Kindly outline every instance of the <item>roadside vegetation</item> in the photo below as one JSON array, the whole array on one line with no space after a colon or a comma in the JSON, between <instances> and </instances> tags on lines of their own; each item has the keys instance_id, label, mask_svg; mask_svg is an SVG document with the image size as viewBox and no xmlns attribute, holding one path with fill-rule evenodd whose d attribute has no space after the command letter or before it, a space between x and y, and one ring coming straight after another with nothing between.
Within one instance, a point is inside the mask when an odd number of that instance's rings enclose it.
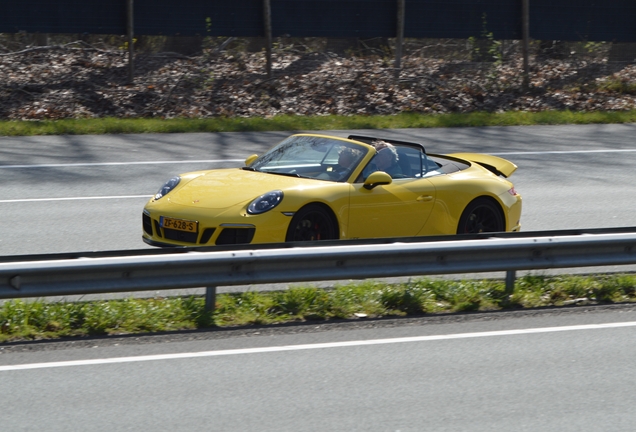
<instances>
[{"instance_id":1,"label":"roadside vegetation","mask_svg":"<svg viewBox=\"0 0 636 432\"><path fill-rule=\"evenodd\" d=\"M109 300L85 302L57 302L12 300L0 305L0 342L106 335L136 334L212 328L227 328L255 325L272 325L292 323L408 317L453 313L462 313L537 308L624 303L636 302L636 274L612 274L608 275L574 275L554 276L528 275L517 279L513 295L506 294L504 281L498 280L440 280L428 278L414 279L405 283L389 284L373 281L344 284L327 289L304 285L295 286L283 291L265 292L250 292L218 295L215 309L212 313L205 310L205 299L201 296L162 298Z\"/></svg>"},{"instance_id":2,"label":"roadside vegetation","mask_svg":"<svg viewBox=\"0 0 636 432\"><path fill-rule=\"evenodd\" d=\"M310 116L280 115L269 118L254 118L226 117L201 119L181 118L172 119L142 118L131 119L113 118L19 121L0 121L0 136L67 135L98 134L172 133L213 132L278 131L374 129L496 126L625 123L636 122L636 110L624 111L592 112L557 111L528 112L516 111L499 113L483 112L444 114L430 114L408 113L375 116L357 115Z\"/></svg>"}]
</instances>

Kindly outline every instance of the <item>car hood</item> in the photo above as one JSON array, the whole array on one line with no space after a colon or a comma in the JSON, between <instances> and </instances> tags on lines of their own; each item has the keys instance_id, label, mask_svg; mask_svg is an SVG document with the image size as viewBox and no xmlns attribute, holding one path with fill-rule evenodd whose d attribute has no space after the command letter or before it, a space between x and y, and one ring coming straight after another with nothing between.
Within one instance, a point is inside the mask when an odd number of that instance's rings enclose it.
<instances>
[{"instance_id":1,"label":"car hood","mask_svg":"<svg viewBox=\"0 0 636 432\"><path fill-rule=\"evenodd\" d=\"M318 180L308 179L236 169L221 169L201 172L188 181L187 175L181 176L187 183L173 191L166 196L170 202L184 206L215 209L227 208L249 202L261 195L273 190L287 190L291 188L300 189L314 187L325 182Z\"/></svg>"}]
</instances>

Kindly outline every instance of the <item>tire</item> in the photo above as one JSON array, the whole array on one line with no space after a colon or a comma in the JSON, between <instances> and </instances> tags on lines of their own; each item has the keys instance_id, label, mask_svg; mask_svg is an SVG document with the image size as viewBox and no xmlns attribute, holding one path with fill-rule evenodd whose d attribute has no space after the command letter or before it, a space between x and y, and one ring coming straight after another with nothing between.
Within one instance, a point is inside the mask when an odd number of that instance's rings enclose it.
<instances>
[{"instance_id":1,"label":"tire","mask_svg":"<svg viewBox=\"0 0 636 432\"><path fill-rule=\"evenodd\" d=\"M314 204L310 204L298 210L291 221L286 236L286 242L299 241L308 241L329 240L338 239L338 229L336 221L330 212L320 205Z\"/></svg>"},{"instance_id":2,"label":"tire","mask_svg":"<svg viewBox=\"0 0 636 432\"><path fill-rule=\"evenodd\" d=\"M481 197L474 200L466 207L460 219L457 231L457 234L469 234L487 232L502 232L505 228L503 215L500 207L493 200Z\"/></svg>"}]
</instances>

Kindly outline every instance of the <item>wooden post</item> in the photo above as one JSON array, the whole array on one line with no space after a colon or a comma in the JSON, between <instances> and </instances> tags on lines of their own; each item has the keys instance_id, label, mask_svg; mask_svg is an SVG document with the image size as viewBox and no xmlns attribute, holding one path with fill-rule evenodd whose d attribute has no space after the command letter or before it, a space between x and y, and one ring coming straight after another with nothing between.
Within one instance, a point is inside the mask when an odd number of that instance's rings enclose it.
<instances>
[{"instance_id":1,"label":"wooden post","mask_svg":"<svg viewBox=\"0 0 636 432\"><path fill-rule=\"evenodd\" d=\"M267 78L270 79L272 78L272 36L271 13L271 4L270 0L263 0L264 20L264 25L266 41L266 64Z\"/></svg>"},{"instance_id":2,"label":"wooden post","mask_svg":"<svg viewBox=\"0 0 636 432\"><path fill-rule=\"evenodd\" d=\"M397 0L397 27L395 61L394 68L395 78L396 82L399 78L401 70L401 63L402 51L404 39L405 15L405 0Z\"/></svg>"},{"instance_id":3,"label":"wooden post","mask_svg":"<svg viewBox=\"0 0 636 432\"><path fill-rule=\"evenodd\" d=\"M128 53L128 83L133 85L134 81L134 30L133 7L133 0L127 0L127 31Z\"/></svg>"},{"instance_id":4,"label":"wooden post","mask_svg":"<svg viewBox=\"0 0 636 432\"><path fill-rule=\"evenodd\" d=\"M529 37L530 39L529 31L529 4L530 0L522 0L522 34L523 42L522 40L523 66L524 69L523 74L523 87L525 90L529 89L530 82L529 71Z\"/></svg>"}]
</instances>

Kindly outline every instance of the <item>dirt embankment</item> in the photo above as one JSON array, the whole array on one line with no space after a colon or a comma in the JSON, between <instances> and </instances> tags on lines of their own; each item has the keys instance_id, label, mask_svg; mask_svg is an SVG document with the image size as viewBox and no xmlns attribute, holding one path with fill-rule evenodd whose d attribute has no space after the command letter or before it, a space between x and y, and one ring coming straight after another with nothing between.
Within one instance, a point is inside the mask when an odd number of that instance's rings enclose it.
<instances>
[{"instance_id":1,"label":"dirt embankment","mask_svg":"<svg viewBox=\"0 0 636 432\"><path fill-rule=\"evenodd\" d=\"M0 53L0 119L31 120L97 117L185 117L202 118L220 116L268 117L280 114L316 115L389 114L404 112L434 113L519 110L538 111L550 109L584 111L636 109L636 64L608 62L606 58L532 59L530 74L530 89L522 88L522 59L483 63L407 56L402 60L402 70L399 79L394 79L393 58L376 56L342 56L326 52L275 52L273 58L273 77L268 79L265 72L265 57L263 53L227 52L187 57L173 54L140 55L136 56L134 83L128 84L128 66L125 50L67 46L29 48L13 52Z\"/></svg>"}]
</instances>

